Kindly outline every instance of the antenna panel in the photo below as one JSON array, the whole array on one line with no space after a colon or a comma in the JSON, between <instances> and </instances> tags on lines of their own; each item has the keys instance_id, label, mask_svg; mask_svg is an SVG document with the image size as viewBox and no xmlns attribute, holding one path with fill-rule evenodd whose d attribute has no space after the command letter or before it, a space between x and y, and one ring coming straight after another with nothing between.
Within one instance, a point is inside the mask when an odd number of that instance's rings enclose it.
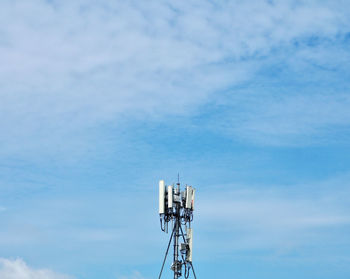
<instances>
[{"instance_id":1,"label":"antenna panel","mask_svg":"<svg viewBox=\"0 0 350 279\"><path fill-rule=\"evenodd\" d=\"M173 206L173 186L168 186L168 196L167 194L168 198L168 208L172 208Z\"/></svg>"},{"instance_id":2,"label":"antenna panel","mask_svg":"<svg viewBox=\"0 0 350 279\"><path fill-rule=\"evenodd\" d=\"M193 190L191 186L187 186L186 189L186 202L185 206L187 209L191 209L192 205L192 196Z\"/></svg>"},{"instance_id":3,"label":"antenna panel","mask_svg":"<svg viewBox=\"0 0 350 279\"><path fill-rule=\"evenodd\" d=\"M160 180L159 183L159 214L164 214L165 212L165 184L164 180Z\"/></svg>"},{"instance_id":4,"label":"antenna panel","mask_svg":"<svg viewBox=\"0 0 350 279\"><path fill-rule=\"evenodd\" d=\"M189 247L189 250L187 256L187 261L192 262L192 255L193 239L193 232L192 228L187 228L187 230L186 234Z\"/></svg>"},{"instance_id":5,"label":"antenna panel","mask_svg":"<svg viewBox=\"0 0 350 279\"><path fill-rule=\"evenodd\" d=\"M195 190L193 187L192 192L192 197L191 208L193 212L194 210L194 206L195 194Z\"/></svg>"}]
</instances>

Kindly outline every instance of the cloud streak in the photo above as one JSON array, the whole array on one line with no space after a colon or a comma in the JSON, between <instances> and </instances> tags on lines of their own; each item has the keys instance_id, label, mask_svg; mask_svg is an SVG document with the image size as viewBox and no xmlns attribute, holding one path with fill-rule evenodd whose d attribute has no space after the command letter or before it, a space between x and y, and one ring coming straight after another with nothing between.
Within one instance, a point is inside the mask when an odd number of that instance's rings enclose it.
<instances>
[{"instance_id":1,"label":"cloud streak","mask_svg":"<svg viewBox=\"0 0 350 279\"><path fill-rule=\"evenodd\" d=\"M26 149L33 152L40 146L50 150L63 138L73 146L69 150L89 148L83 144L73 144L80 141L88 145L87 131L97 125L113 123L118 126L126 119L144 118L161 119L170 115L198 115L201 105L210 103L218 97L219 92L244 81L251 81L261 67L260 58L270 55L275 49L293 46L297 42L314 36L332 39L347 32L349 24L344 2L339 2L339 8L335 5L321 5L316 1L299 2L287 1L279 3L257 1L248 3L229 2L216 5L208 1L151 2L145 5L131 1L104 2L98 3L92 1L62 2L37 0L29 4L21 1L4 1L1 13L3 23L0 57L6 67L1 68L1 83L0 126L3 131L1 139L2 146L6 146L7 153L26 152L20 139L26 138ZM248 121L252 133L259 133L258 128ZM237 131L244 136L248 131Z\"/></svg>"}]
</instances>

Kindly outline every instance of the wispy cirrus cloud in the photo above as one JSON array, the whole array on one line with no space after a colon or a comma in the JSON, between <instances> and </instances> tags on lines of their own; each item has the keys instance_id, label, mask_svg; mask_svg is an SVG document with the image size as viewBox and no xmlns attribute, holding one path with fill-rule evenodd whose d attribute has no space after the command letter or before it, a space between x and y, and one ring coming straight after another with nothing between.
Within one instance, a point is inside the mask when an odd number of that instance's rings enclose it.
<instances>
[{"instance_id":1,"label":"wispy cirrus cloud","mask_svg":"<svg viewBox=\"0 0 350 279\"><path fill-rule=\"evenodd\" d=\"M0 126L3 131L1 141L8 153L37 149L50 150L59 144L63 150L71 144L70 152L89 149L91 129L101 124L120 126L122 119L147 116L153 119L162 119L169 115L189 115L198 114L201 105L212 103L218 96L220 91L244 81L251 81L262 65L260 59L270 55L275 49L289 47L315 36L332 40L347 33L349 24L345 2L339 1L338 5L322 4L316 1L298 2L291 1L277 2L224 3L216 5L210 2L189 1L137 4L132 1L107 2L79 1L75 3L37 0L33 2L5 1L1 10L2 34L0 57L6 67L1 68L1 83ZM25 148L21 142L26 137ZM246 130L238 131L244 135ZM68 139L62 144L62 138Z\"/></svg>"}]
</instances>

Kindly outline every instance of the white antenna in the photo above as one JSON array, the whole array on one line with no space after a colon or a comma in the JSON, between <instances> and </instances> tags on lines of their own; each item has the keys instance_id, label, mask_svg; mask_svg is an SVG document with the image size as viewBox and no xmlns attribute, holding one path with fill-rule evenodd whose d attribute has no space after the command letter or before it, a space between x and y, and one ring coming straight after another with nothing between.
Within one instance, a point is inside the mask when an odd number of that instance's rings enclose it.
<instances>
[{"instance_id":1,"label":"white antenna","mask_svg":"<svg viewBox=\"0 0 350 279\"><path fill-rule=\"evenodd\" d=\"M192 251L193 241L192 243L193 239L193 232L192 228L188 228L186 233L187 237L187 241L189 246L189 253L187 255L187 261L192 262Z\"/></svg>"},{"instance_id":2,"label":"white antenna","mask_svg":"<svg viewBox=\"0 0 350 279\"><path fill-rule=\"evenodd\" d=\"M167 191L168 197L168 209L172 209L173 207L173 188L172 186L168 186L168 193Z\"/></svg>"},{"instance_id":3,"label":"white antenna","mask_svg":"<svg viewBox=\"0 0 350 279\"><path fill-rule=\"evenodd\" d=\"M185 191L181 192L179 178L176 187L170 185L166 187L164 180L159 180L159 208L161 231L168 232L169 221L172 221L171 234L170 238L159 276L160 279L169 250L172 241L174 249L173 262L170 269L174 271L174 279L180 278L183 274L186 279L189 277L191 268L195 279L197 278L193 268L192 261L193 231L191 227L191 223L193 220L195 189L191 186L186 186ZM183 242L181 244L178 237L181 237ZM184 235L184 231L186 232L186 236ZM185 230L181 227L184 226Z\"/></svg>"},{"instance_id":4,"label":"white antenna","mask_svg":"<svg viewBox=\"0 0 350 279\"><path fill-rule=\"evenodd\" d=\"M159 214L164 214L165 212L165 184L164 180L160 180L159 183Z\"/></svg>"}]
</instances>

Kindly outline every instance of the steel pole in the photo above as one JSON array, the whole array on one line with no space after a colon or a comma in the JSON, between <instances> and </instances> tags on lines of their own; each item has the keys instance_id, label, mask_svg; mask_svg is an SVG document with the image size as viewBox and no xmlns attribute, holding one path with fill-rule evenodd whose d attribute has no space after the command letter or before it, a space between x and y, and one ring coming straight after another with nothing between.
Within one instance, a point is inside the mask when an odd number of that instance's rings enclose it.
<instances>
[{"instance_id":1,"label":"steel pole","mask_svg":"<svg viewBox=\"0 0 350 279\"><path fill-rule=\"evenodd\" d=\"M176 206L175 219L174 238L174 279L177 279L178 277L178 256L179 238L180 235L179 232L180 219L179 221L180 215L180 208L178 203Z\"/></svg>"}]
</instances>

